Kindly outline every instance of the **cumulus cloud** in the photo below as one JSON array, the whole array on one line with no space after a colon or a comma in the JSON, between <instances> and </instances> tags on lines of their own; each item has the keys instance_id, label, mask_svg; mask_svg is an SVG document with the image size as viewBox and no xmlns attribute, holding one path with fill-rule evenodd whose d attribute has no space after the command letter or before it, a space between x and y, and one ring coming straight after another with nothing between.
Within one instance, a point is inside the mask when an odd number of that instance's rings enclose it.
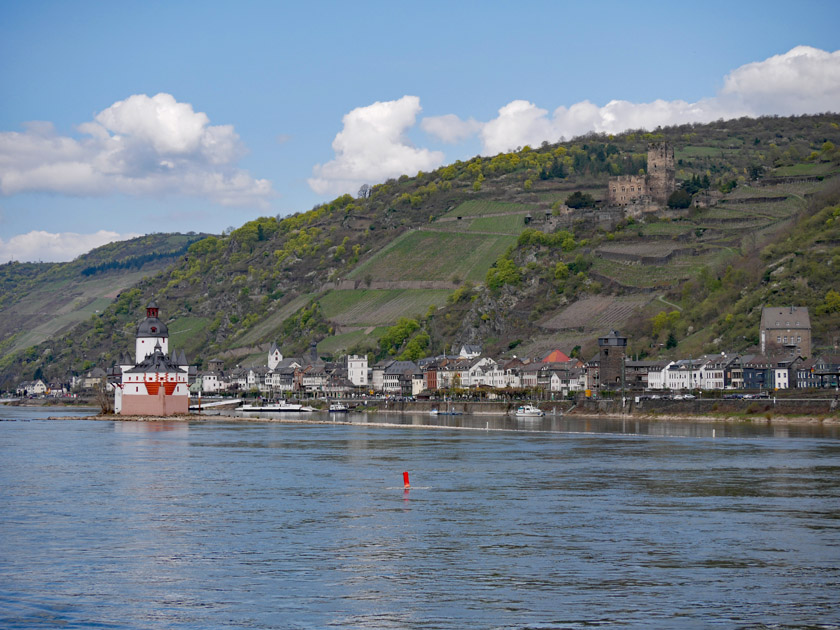
<instances>
[{"instance_id":1,"label":"cumulus cloud","mask_svg":"<svg viewBox=\"0 0 840 630\"><path fill-rule=\"evenodd\" d=\"M125 240L140 236L140 234L120 234L111 231L102 230L91 234L81 234L68 232L62 233L51 233L44 231L33 231L15 236L6 241L0 238L0 263L15 261L63 262L72 260L78 256L95 248L111 242Z\"/></svg>"},{"instance_id":2,"label":"cumulus cloud","mask_svg":"<svg viewBox=\"0 0 840 630\"><path fill-rule=\"evenodd\" d=\"M473 135L481 129L482 125L481 123L471 118L466 121L461 120L459 117L453 114L449 114L441 116L424 118L421 122L421 128L426 132L449 144L454 144L463 140Z\"/></svg>"},{"instance_id":3,"label":"cumulus cloud","mask_svg":"<svg viewBox=\"0 0 840 630\"><path fill-rule=\"evenodd\" d=\"M721 98L732 97L757 114L771 114L788 115L837 111L840 106L840 50L832 53L807 46L799 46L782 55L776 55L765 60L744 65L733 71L725 77Z\"/></svg>"},{"instance_id":4,"label":"cumulus cloud","mask_svg":"<svg viewBox=\"0 0 840 630\"><path fill-rule=\"evenodd\" d=\"M50 122L29 122L22 132L0 132L0 192L5 195L29 192L50 192L79 196L102 196L119 193L140 196L181 195L206 198L224 205L264 205L273 192L269 180L253 178L235 165L246 151L231 125L211 125L206 113L195 112L190 104L177 102L172 95L161 93L154 96L136 95L115 103L95 116L94 120L78 126L81 138L58 135Z\"/></svg>"},{"instance_id":5,"label":"cumulus cloud","mask_svg":"<svg viewBox=\"0 0 840 630\"><path fill-rule=\"evenodd\" d=\"M423 121L423 129L444 141L456 141L476 132L482 142L482 154L491 155L526 145L537 145L543 141L556 142L562 137L571 137L589 132L617 133L630 129L651 129L660 126L771 114L787 115L837 111L840 100L840 50L832 53L805 46L799 46L784 54L736 68L724 78L723 87L717 95L694 102L657 100L649 103L635 103L616 99L600 107L586 100L567 107L561 106L551 112L525 100L515 100L499 109L497 117L483 124L462 120L453 114Z\"/></svg>"},{"instance_id":6,"label":"cumulus cloud","mask_svg":"<svg viewBox=\"0 0 840 630\"><path fill-rule=\"evenodd\" d=\"M406 95L396 101L378 102L368 106L356 108L343 117L343 129L336 136L332 144L336 157L327 163L314 165L313 177L308 180L310 187L319 194L355 193L363 183L373 184L402 174L434 169L443 164L444 156L442 152L414 147L405 136L406 131L415 125L417 115L421 110L419 97Z\"/></svg>"}]
</instances>

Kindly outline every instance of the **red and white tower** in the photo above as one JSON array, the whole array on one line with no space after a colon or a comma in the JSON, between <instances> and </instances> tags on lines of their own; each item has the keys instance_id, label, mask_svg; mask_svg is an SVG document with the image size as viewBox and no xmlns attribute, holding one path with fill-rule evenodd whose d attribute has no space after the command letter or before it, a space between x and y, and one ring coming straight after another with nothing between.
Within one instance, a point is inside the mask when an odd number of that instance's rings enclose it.
<instances>
[{"instance_id":1,"label":"red and white tower","mask_svg":"<svg viewBox=\"0 0 840 630\"><path fill-rule=\"evenodd\" d=\"M143 415L162 416L189 413L189 383L190 367L186 365L184 353L180 351L180 357L168 355L168 327L158 318L159 308L153 300L146 309L146 317L138 326L136 338L136 363L132 366L121 362L119 383L115 383L115 412L124 415Z\"/></svg>"},{"instance_id":2,"label":"red and white tower","mask_svg":"<svg viewBox=\"0 0 840 630\"><path fill-rule=\"evenodd\" d=\"M165 355L169 353L168 344L168 327L158 318L159 308L154 300L149 303L146 309L146 318L139 324L136 335L136 349L135 358L136 364L140 363L153 353L155 346L160 346L161 352Z\"/></svg>"}]
</instances>

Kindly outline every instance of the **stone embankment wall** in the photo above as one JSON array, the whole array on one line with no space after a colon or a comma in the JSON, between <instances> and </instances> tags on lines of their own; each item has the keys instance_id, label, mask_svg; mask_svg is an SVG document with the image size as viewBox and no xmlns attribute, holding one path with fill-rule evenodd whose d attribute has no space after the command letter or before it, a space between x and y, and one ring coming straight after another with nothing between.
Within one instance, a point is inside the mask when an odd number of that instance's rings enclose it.
<instances>
[{"instance_id":1,"label":"stone embankment wall","mask_svg":"<svg viewBox=\"0 0 840 630\"><path fill-rule=\"evenodd\" d=\"M728 414L735 415L749 414L754 415L787 415L820 416L840 413L840 402L834 398L787 398L745 399L701 398L690 400L642 400L637 404L634 397L628 397L624 413L649 415L681 415L694 416L707 414L724 415ZM620 399L583 400L573 409L573 413L622 414L622 403Z\"/></svg>"}]
</instances>

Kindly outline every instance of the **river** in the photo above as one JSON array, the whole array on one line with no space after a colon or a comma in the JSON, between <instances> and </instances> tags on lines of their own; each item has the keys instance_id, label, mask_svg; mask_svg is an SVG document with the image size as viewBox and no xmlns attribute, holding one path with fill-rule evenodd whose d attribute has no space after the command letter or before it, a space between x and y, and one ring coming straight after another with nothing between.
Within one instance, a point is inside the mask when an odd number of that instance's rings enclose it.
<instances>
[{"instance_id":1,"label":"river","mask_svg":"<svg viewBox=\"0 0 840 630\"><path fill-rule=\"evenodd\" d=\"M237 422L138 422L44 419L57 410L1 409L0 446L0 628L208 629L213 628L530 628L840 628L840 438L833 428L591 421L550 418L537 422L481 417L448 417L451 429L370 425L384 420L421 426L428 418L349 415L350 425ZM403 489L403 471L410 472L411 489Z\"/></svg>"}]
</instances>

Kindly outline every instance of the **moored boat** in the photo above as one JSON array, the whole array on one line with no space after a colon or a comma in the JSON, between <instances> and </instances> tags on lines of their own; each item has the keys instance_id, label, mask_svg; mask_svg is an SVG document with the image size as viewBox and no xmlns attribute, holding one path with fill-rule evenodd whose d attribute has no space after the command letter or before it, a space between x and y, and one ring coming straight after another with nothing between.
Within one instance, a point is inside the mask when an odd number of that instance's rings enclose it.
<instances>
[{"instance_id":1,"label":"moored boat","mask_svg":"<svg viewBox=\"0 0 840 630\"><path fill-rule=\"evenodd\" d=\"M276 403L271 403L264 405L244 405L239 408L238 411L257 412L305 412L314 411L313 407L305 406L300 404L290 403L286 401L279 401Z\"/></svg>"},{"instance_id":2,"label":"moored boat","mask_svg":"<svg viewBox=\"0 0 840 630\"><path fill-rule=\"evenodd\" d=\"M516 418L520 418L541 417L545 415L543 411L537 407L533 405L527 404L529 405L523 405L518 408L515 413Z\"/></svg>"},{"instance_id":3,"label":"moored boat","mask_svg":"<svg viewBox=\"0 0 840 630\"><path fill-rule=\"evenodd\" d=\"M344 413L349 411L348 407L342 403L337 403L330 404L329 409L329 413Z\"/></svg>"}]
</instances>

